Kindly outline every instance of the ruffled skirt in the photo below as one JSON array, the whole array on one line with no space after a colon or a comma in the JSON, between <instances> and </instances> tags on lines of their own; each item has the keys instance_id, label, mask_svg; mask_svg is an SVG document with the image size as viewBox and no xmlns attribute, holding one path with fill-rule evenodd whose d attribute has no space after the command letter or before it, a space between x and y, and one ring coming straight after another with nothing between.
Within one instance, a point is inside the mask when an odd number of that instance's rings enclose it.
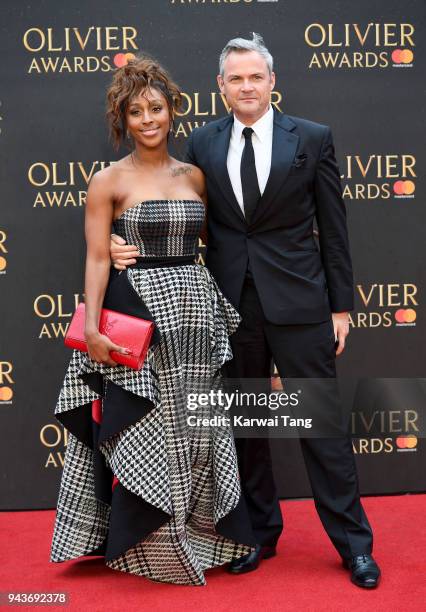
<instances>
[{"instance_id":1,"label":"ruffled skirt","mask_svg":"<svg viewBox=\"0 0 426 612\"><path fill-rule=\"evenodd\" d=\"M138 371L122 366L110 367L93 362L86 353L73 352L55 411L56 418L70 431L59 494L50 561L59 562L87 555L103 555L108 566L114 569L145 576L153 580L196 585L205 584L204 570L225 563L250 551L254 542L240 486L234 442L230 428L194 436L186 425L188 391L219 380L221 366L232 357L229 337L238 327L240 316L221 293L206 267L195 265L149 269L129 269L122 273L112 270L104 306L155 321L156 332L142 369Z\"/></svg>"}]
</instances>

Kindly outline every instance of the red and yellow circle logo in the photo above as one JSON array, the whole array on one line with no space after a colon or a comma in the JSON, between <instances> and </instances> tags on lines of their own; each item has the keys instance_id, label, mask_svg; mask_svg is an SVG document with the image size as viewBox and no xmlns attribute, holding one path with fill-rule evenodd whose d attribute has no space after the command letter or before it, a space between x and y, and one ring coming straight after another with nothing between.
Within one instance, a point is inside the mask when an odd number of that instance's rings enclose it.
<instances>
[{"instance_id":1,"label":"red and yellow circle logo","mask_svg":"<svg viewBox=\"0 0 426 612\"><path fill-rule=\"evenodd\" d=\"M113 59L115 66L119 68L124 66L127 65L128 61L135 58L135 54L128 52L130 53L119 53L115 55Z\"/></svg>"},{"instance_id":2,"label":"red and yellow circle logo","mask_svg":"<svg viewBox=\"0 0 426 612\"><path fill-rule=\"evenodd\" d=\"M11 388L6 386L2 386L1 388L0 386L0 401L7 401L11 400L13 396L13 392Z\"/></svg>"},{"instance_id":3,"label":"red and yellow circle logo","mask_svg":"<svg viewBox=\"0 0 426 612\"><path fill-rule=\"evenodd\" d=\"M409 180L400 180L395 182L393 186L393 190L396 195L411 195L414 193L415 189L415 185L413 181Z\"/></svg>"},{"instance_id":4,"label":"red and yellow circle logo","mask_svg":"<svg viewBox=\"0 0 426 612\"><path fill-rule=\"evenodd\" d=\"M395 320L399 323L414 323L416 319L417 315L415 310L410 308L408 309L398 309L395 313Z\"/></svg>"},{"instance_id":5,"label":"red and yellow circle logo","mask_svg":"<svg viewBox=\"0 0 426 612\"><path fill-rule=\"evenodd\" d=\"M409 434L411 435L399 436L396 440L396 444L399 449L412 449L416 448L417 444L418 441L416 436Z\"/></svg>"},{"instance_id":6,"label":"red and yellow circle logo","mask_svg":"<svg viewBox=\"0 0 426 612\"><path fill-rule=\"evenodd\" d=\"M7 263L6 259L4 257L0 256L0 271L2 271L6 269Z\"/></svg>"},{"instance_id":7,"label":"red and yellow circle logo","mask_svg":"<svg viewBox=\"0 0 426 612\"><path fill-rule=\"evenodd\" d=\"M410 64L413 62L414 56L413 52L409 49L395 49L392 53L392 60L394 64Z\"/></svg>"}]
</instances>

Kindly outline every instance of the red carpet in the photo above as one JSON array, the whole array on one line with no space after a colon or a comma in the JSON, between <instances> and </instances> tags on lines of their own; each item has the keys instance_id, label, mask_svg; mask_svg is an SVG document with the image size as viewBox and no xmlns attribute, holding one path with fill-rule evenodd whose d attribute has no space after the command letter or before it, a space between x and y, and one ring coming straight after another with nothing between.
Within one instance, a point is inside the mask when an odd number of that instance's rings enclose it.
<instances>
[{"instance_id":1,"label":"red carpet","mask_svg":"<svg viewBox=\"0 0 426 612\"><path fill-rule=\"evenodd\" d=\"M264 562L256 572L240 576L231 576L221 568L207 571L207 587L191 587L153 583L143 578L106 569L101 558L86 558L61 564L50 564L48 560L54 512L50 511L0 513L1 560L0 569L0 591L68 592L71 603L64 609L95 612L132 611L140 610L176 612L183 610L194 610L218 612L263 612L296 610L318 612L367 610L392 612L425 610L426 540L425 527L426 495L365 498L363 502L375 533L375 556L382 568L383 576L381 586L376 591L365 591L352 585L335 552L322 529L311 501L290 501L282 503L286 528L280 541L278 556ZM64 610L63 606L52 606L47 609Z\"/></svg>"}]
</instances>

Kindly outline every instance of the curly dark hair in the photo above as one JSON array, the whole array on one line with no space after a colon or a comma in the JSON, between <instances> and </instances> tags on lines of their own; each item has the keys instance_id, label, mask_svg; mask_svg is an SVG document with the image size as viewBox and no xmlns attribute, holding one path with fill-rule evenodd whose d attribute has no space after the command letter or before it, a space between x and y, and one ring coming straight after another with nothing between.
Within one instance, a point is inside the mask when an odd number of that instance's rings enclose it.
<instances>
[{"instance_id":1,"label":"curly dark hair","mask_svg":"<svg viewBox=\"0 0 426 612\"><path fill-rule=\"evenodd\" d=\"M180 89L167 72L155 59L148 56L141 56L133 59L129 59L127 64L115 70L111 84L107 91L107 101L106 116L109 123L111 135L115 149L118 149L121 143L125 141L127 132L126 117L127 108L131 100L145 90L158 89L165 97L171 118L175 111L181 107L182 97Z\"/></svg>"}]
</instances>

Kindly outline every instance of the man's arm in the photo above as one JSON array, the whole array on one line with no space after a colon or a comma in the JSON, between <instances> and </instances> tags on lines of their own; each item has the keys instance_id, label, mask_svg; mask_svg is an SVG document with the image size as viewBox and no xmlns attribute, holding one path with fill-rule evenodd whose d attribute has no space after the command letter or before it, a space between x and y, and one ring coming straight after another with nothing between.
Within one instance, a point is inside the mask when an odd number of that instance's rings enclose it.
<instances>
[{"instance_id":1,"label":"man's arm","mask_svg":"<svg viewBox=\"0 0 426 612\"><path fill-rule=\"evenodd\" d=\"M316 170L315 182L316 214L319 232L319 239L322 259L327 283L329 300L332 313L336 339L340 342L336 354L342 353L345 343L345 338L349 331L348 317L347 313L354 308L353 285L353 276L346 219L346 211L342 196L339 168L336 161L332 136L330 128L326 128L323 137L320 154Z\"/></svg>"},{"instance_id":2,"label":"man's arm","mask_svg":"<svg viewBox=\"0 0 426 612\"><path fill-rule=\"evenodd\" d=\"M136 263L136 257L141 256L136 246L132 245L127 245L126 241L122 237L115 234L111 234L110 241L110 257L114 267L119 270L125 270L130 265Z\"/></svg>"},{"instance_id":3,"label":"man's arm","mask_svg":"<svg viewBox=\"0 0 426 612\"><path fill-rule=\"evenodd\" d=\"M187 143L184 156L184 161L188 163L190 163L196 166L197 166L197 164L195 158L194 148L193 141L193 132L191 132L187 140Z\"/></svg>"},{"instance_id":4,"label":"man's arm","mask_svg":"<svg viewBox=\"0 0 426 612\"><path fill-rule=\"evenodd\" d=\"M184 161L193 165L198 166L196 159L194 148L194 132L192 131L189 136L187 140L187 144L185 152ZM205 182L203 178L203 192L201 197L206 207L206 215L204 224L202 229L200 233L200 237L204 245L207 246L208 239L207 224L207 195L205 187Z\"/></svg>"}]
</instances>

